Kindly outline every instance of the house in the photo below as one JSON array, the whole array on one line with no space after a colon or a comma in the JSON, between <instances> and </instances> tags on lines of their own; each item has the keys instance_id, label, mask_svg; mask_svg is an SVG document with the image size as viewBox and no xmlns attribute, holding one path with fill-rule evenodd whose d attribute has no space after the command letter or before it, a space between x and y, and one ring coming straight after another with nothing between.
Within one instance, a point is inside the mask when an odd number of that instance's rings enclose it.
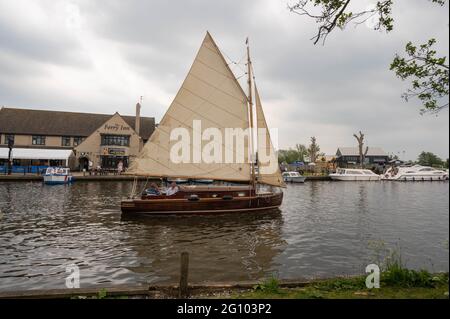
<instances>
[{"instance_id":1,"label":"house","mask_svg":"<svg viewBox=\"0 0 450 319\"><path fill-rule=\"evenodd\" d=\"M359 151L359 147L338 147L336 154L336 162L339 167L350 167L358 165L361 165L360 160ZM389 157L387 153L383 149L379 147L370 147L369 145L367 156L366 154L364 165L370 166L381 166L386 165L389 161Z\"/></svg>"},{"instance_id":2,"label":"house","mask_svg":"<svg viewBox=\"0 0 450 319\"><path fill-rule=\"evenodd\" d=\"M13 141L13 158L15 166L68 166L73 169L94 168L98 166L105 168L116 168L119 161L123 162L126 167L136 156L155 129L155 121L153 117L140 117L141 104L137 103L135 116L123 116L118 113L112 114L97 114L25 109L4 107L0 108L0 167L8 162L8 140ZM70 160L61 154L75 159ZM30 149L36 150L30 153Z\"/></svg>"}]
</instances>

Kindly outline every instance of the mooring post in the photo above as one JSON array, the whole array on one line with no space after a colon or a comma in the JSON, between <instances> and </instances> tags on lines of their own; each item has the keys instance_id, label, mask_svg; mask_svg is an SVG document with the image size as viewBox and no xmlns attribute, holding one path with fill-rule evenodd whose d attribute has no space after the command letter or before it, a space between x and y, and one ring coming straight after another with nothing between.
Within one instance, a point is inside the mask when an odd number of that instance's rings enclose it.
<instances>
[{"instance_id":1,"label":"mooring post","mask_svg":"<svg viewBox=\"0 0 450 319\"><path fill-rule=\"evenodd\" d=\"M189 253L187 252L182 252L181 255L180 279L179 290L179 296L180 298L184 298L188 297L188 278L189 258Z\"/></svg>"}]
</instances>

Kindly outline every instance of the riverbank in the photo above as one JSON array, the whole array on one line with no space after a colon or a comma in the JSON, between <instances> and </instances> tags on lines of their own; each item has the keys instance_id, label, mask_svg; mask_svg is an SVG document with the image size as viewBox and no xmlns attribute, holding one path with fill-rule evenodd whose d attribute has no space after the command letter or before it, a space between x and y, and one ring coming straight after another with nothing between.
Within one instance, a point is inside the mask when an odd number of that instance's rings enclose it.
<instances>
[{"instance_id":1,"label":"riverbank","mask_svg":"<svg viewBox=\"0 0 450 319\"><path fill-rule=\"evenodd\" d=\"M78 175L74 174L74 180L77 181L109 181L133 181L135 177L134 176L118 175ZM41 182L43 181L43 177L39 175L33 175L0 175L0 182L28 182L32 181ZM146 180L146 177L138 177L138 180Z\"/></svg>"},{"instance_id":2,"label":"riverbank","mask_svg":"<svg viewBox=\"0 0 450 319\"><path fill-rule=\"evenodd\" d=\"M75 181L133 181L135 177L134 176L120 175L85 175L81 174L74 174ZM0 175L0 182L25 182L36 181L38 182L43 181L43 177L40 175L26 174L28 175L16 174L11 175ZM328 176L307 176L305 181L331 181L331 178ZM138 177L138 180L146 180L146 177Z\"/></svg>"},{"instance_id":3,"label":"riverbank","mask_svg":"<svg viewBox=\"0 0 450 319\"><path fill-rule=\"evenodd\" d=\"M347 277L305 281L297 280L281 281L270 279L264 282L216 283L189 285L189 299L320 299L448 299L448 274L435 274L430 284L417 283L413 285L407 285L395 283L382 283L380 289L368 289L365 285L365 277ZM99 288L56 289L48 290L36 290L0 292L0 299L103 299L107 298L136 299L173 299L179 297L178 285L144 285L140 286L123 286Z\"/></svg>"}]
</instances>

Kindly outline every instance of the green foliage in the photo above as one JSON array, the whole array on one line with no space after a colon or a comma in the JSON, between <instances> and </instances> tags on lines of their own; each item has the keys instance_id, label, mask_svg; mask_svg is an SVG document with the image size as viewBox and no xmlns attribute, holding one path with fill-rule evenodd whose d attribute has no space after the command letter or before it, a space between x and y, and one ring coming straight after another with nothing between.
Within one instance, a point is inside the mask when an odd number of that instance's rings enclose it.
<instances>
[{"instance_id":1,"label":"green foliage","mask_svg":"<svg viewBox=\"0 0 450 319\"><path fill-rule=\"evenodd\" d=\"M296 150L290 149L288 150L279 150L278 153L278 159L279 163L285 163L289 164L296 161L300 158L299 154Z\"/></svg>"},{"instance_id":2,"label":"green foliage","mask_svg":"<svg viewBox=\"0 0 450 319\"><path fill-rule=\"evenodd\" d=\"M441 278L437 279L432 274L425 270L416 271L416 270L407 269L402 260L400 248L398 246L394 249L388 249L383 241L369 241L369 246L375 253L373 260L381 269L381 286L412 288L426 288L435 287L436 282L442 282Z\"/></svg>"},{"instance_id":3,"label":"green foliage","mask_svg":"<svg viewBox=\"0 0 450 319\"><path fill-rule=\"evenodd\" d=\"M298 160L302 162L306 161L305 160L305 157L308 156L308 150L305 145L301 144L296 144L296 149L298 156Z\"/></svg>"},{"instance_id":4,"label":"green foliage","mask_svg":"<svg viewBox=\"0 0 450 319\"><path fill-rule=\"evenodd\" d=\"M425 270L416 271L405 268L401 263L396 261L396 262L389 264L386 271L382 272L381 277L381 284L383 285L403 287L434 287L434 283L432 274Z\"/></svg>"},{"instance_id":5,"label":"green foliage","mask_svg":"<svg viewBox=\"0 0 450 319\"><path fill-rule=\"evenodd\" d=\"M436 112L448 106L448 99L442 103L443 99L449 95L449 67L446 63L446 57L436 57L437 52L432 48L436 41L435 39L430 39L427 43L419 46L414 46L410 41L406 46L406 50L407 58L396 55L390 67L391 70L395 71L396 75L403 80L411 79L412 83L412 87L407 92L403 94L403 98L407 101L412 97L416 97L422 101L424 107L421 112Z\"/></svg>"},{"instance_id":6,"label":"green foliage","mask_svg":"<svg viewBox=\"0 0 450 319\"><path fill-rule=\"evenodd\" d=\"M288 6L291 12L298 14L302 16L307 16L316 20L319 25L318 33L312 39L316 45L321 40L325 41L328 35L337 27L343 29L352 21L359 25L368 19L377 16L377 22L374 26L374 30L384 30L388 32L392 31L394 22L392 15L393 0L389 0L377 1L373 8L358 12L352 11L351 6L352 0L299 0L293 5Z\"/></svg>"},{"instance_id":7,"label":"green foliage","mask_svg":"<svg viewBox=\"0 0 450 319\"><path fill-rule=\"evenodd\" d=\"M315 162L320 151L320 147L317 143L316 137L311 137L311 143L308 148L308 154L310 158L310 162L314 163Z\"/></svg>"},{"instance_id":8,"label":"green foliage","mask_svg":"<svg viewBox=\"0 0 450 319\"><path fill-rule=\"evenodd\" d=\"M279 293L280 290L279 283L278 279L273 276L264 281L264 282L257 285L254 288L255 291L261 291L266 293L270 293L274 294Z\"/></svg>"},{"instance_id":9,"label":"green foliage","mask_svg":"<svg viewBox=\"0 0 450 319\"><path fill-rule=\"evenodd\" d=\"M438 112L448 106L449 84L449 67L445 56L437 56L437 52L432 48L436 41L433 37L427 43L417 46L410 42L406 46L406 58L397 54L391 64L390 68L401 80L411 80L411 88L401 96L407 101L412 98L418 98L424 106L421 110L422 114L426 112ZM322 39L324 43L327 37L336 27L343 29L352 21L356 24L360 24L376 16L375 30L383 30L390 33L394 28L394 20L392 16L392 9L394 0L377 1L372 9L357 11L352 10L351 4L357 2L353 0L297 0L295 4L289 7L290 11L314 19L319 26L317 34L312 39L316 45ZM441 6L446 5L446 0L428 0Z\"/></svg>"},{"instance_id":10,"label":"green foliage","mask_svg":"<svg viewBox=\"0 0 450 319\"><path fill-rule=\"evenodd\" d=\"M298 161L305 162L305 157L309 156L312 163L317 157L323 155L320 152L320 146L318 145L315 137L311 137L311 143L308 148L302 144L296 144L295 149L281 150L278 151L278 159L279 163L285 163L289 164Z\"/></svg>"},{"instance_id":11,"label":"green foliage","mask_svg":"<svg viewBox=\"0 0 450 319\"><path fill-rule=\"evenodd\" d=\"M102 289L98 292L97 299L105 299L107 296L107 290L103 288L104 289Z\"/></svg>"},{"instance_id":12,"label":"green foliage","mask_svg":"<svg viewBox=\"0 0 450 319\"><path fill-rule=\"evenodd\" d=\"M428 166L435 166L440 167L444 166L444 162L436 155L430 152L422 152L419 156L417 161L419 165Z\"/></svg>"}]
</instances>

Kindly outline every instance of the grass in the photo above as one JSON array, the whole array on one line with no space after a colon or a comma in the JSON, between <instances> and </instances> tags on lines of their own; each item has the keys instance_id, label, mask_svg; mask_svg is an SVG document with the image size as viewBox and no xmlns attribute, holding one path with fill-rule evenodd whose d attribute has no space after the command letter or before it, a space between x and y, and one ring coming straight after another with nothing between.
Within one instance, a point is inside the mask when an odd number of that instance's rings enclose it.
<instances>
[{"instance_id":1,"label":"grass","mask_svg":"<svg viewBox=\"0 0 450 319\"><path fill-rule=\"evenodd\" d=\"M448 273L433 274L425 270L413 270L409 269L403 264L399 250L390 250L388 256L384 258L382 263L378 257L378 264L382 265L382 270L380 276L380 289L370 289L366 287L366 276L362 276L349 278L339 278L313 282L302 288L281 288L279 282L276 278L272 277L256 286L250 291L232 295L231 298L277 299L281 298L292 299L449 299L449 277ZM377 250L381 251L385 250L384 244L378 246Z\"/></svg>"},{"instance_id":2,"label":"grass","mask_svg":"<svg viewBox=\"0 0 450 319\"><path fill-rule=\"evenodd\" d=\"M257 286L253 290L246 292L232 295L231 298L246 299L350 299L448 299L448 273L433 275L429 274L425 275L425 271L417 272L409 270L402 272L393 272L385 277L381 276L380 289L368 289L365 285L365 276L349 278L339 278L315 282L301 288L281 288L277 280L273 278Z\"/></svg>"}]
</instances>

